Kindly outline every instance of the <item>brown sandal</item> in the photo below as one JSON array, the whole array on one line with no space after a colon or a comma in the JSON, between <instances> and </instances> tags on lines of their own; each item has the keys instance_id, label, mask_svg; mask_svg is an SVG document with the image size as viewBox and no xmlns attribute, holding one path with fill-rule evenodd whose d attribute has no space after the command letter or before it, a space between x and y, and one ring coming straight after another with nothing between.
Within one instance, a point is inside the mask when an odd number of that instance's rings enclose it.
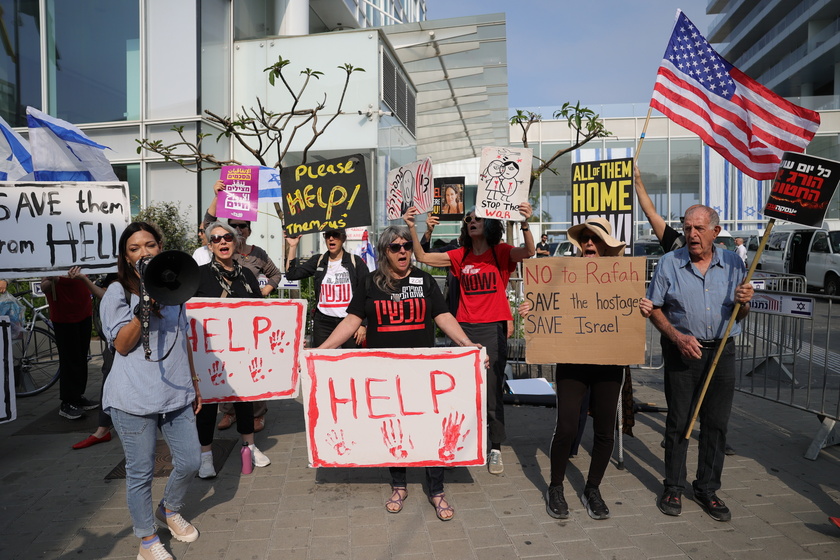
<instances>
[{"instance_id":1,"label":"brown sandal","mask_svg":"<svg viewBox=\"0 0 840 560\"><path fill-rule=\"evenodd\" d=\"M454 516L454 508L450 507L445 497L445 493L441 492L440 494L429 496L429 501L435 509L437 517L442 521L450 521ZM443 517L441 514L445 512L451 512L450 517ZM446 507L442 507L443 502L447 504ZM435 501L436 497L438 499L436 505Z\"/></svg>"},{"instance_id":2,"label":"brown sandal","mask_svg":"<svg viewBox=\"0 0 840 560\"><path fill-rule=\"evenodd\" d=\"M392 487L392 495L391 499L387 500L385 506L386 510L390 513L394 514L398 513L402 510L403 506L403 502L407 499L407 488L403 487ZM397 509L392 509L388 507L391 504L395 504L398 506ZM400 490L405 493L402 495L400 494ZM397 498L393 499L395 495Z\"/></svg>"}]
</instances>

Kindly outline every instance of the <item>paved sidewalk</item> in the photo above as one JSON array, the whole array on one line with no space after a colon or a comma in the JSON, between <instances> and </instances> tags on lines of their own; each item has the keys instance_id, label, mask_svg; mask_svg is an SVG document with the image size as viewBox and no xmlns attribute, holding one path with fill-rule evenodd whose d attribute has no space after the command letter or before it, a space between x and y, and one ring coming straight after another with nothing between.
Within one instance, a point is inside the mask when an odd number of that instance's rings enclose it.
<instances>
[{"instance_id":1,"label":"paved sidewalk","mask_svg":"<svg viewBox=\"0 0 840 560\"><path fill-rule=\"evenodd\" d=\"M737 393L729 437L738 454L726 459L721 496L734 513L731 523L715 523L691 500L685 500L682 517L665 517L654 504L661 487L663 414L637 414L634 438L625 437L625 471L610 466L601 489L613 515L606 521L590 520L575 496L583 487L589 456L583 451L569 467L566 494L572 511L569 519L561 522L547 516L543 499L549 468L547 454L554 423L554 408L506 407L510 439L503 449L506 474L493 477L482 467L447 470L446 492L457 512L452 522L439 522L421 487L422 469L409 469L409 496L400 515L388 514L382 506L389 495L387 469L308 469L302 405L294 401L270 402L266 430L257 436L257 445L272 459L272 465L247 476L240 475L238 453L232 453L217 479L193 481L183 514L201 530L201 537L190 545L171 540L166 530L158 532L177 560L248 559L456 559L559 558L580 559L703 558L772 559L840 558L840 530L826 521L829 515L840 516L840 447L825 449L815 462L802 457L819 426L813 415ZM123 480L105 481L104 476L123 458L118 439L77 452L69 447L87 433L20 436L13 434L58 405L57 388L18 402L19 419L0 426L0 486L4 498L0 510L0 559L62 558L66 559L135 558L138 542L131 532ZM664 405L660 372L633 372L636 400ZM154 479L155 501L161 496L166 479ZM98 367L92 363L90 388L99 387ZM696 441L689 454L689 472L696 463ZM591 445L591 425L584 439L582 451ZM232 429L217 436L233 439Z\"/></svg>"}]
</instances>

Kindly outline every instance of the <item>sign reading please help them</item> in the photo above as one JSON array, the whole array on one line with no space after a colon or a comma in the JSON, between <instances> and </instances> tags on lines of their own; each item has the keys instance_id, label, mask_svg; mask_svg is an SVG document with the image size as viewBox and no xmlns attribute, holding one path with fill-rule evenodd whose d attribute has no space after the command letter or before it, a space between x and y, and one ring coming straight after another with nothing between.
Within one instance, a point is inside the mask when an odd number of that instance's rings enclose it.
<instances>
[{"instance_id":1,"label":"sign reading please help them","mask_svg":"<svg viewBox=\"0 0 840 560\"><path fill-rule=\"evenodd\" d=\"M377 350L306 350L306 368L302 380L310 467L337 467L479 465L484 464L486 452L486 397L484 360L485 350L474 348L420 348Z\"/></svg>"}]
</instances>

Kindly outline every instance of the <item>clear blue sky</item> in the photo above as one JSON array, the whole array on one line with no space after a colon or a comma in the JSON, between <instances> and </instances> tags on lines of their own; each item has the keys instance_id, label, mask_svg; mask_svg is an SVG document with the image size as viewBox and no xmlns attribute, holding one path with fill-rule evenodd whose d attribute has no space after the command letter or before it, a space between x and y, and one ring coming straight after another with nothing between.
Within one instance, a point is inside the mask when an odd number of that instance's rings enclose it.
<instances>
[{"instance_id":1,"label":"clear blue sky","mask_svg":"<svg viewBox=\"0 0 840 560\"><path fill-rule=\"evenodd\" d=\"M705 36L709 23L717 16L707 16L704 10L709 0L591 0L577 1L553 0L427 0L427 18L431 20L480 14L506 13L508 64L509 104L510 108L559 106L566 101L580 101L584 105L649 102L657 70L673 27L676 10L681 8Z\"/></svg>"}]
</instances>

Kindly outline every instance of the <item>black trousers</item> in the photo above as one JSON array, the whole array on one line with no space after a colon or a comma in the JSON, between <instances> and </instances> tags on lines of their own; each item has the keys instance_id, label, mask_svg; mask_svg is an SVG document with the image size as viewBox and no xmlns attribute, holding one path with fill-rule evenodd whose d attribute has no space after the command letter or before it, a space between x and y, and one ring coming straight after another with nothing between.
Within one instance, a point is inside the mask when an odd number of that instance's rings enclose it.
<instances>
[{"instance_id":1,"label":"black trousers","mask_svg":"<svg viewBox=\"0 0 840 560\"><path fill-rule=\"evenodd\" d=\"M313 325L313 347L319 346L331 335L333 331L343 318L328 316L315 309ZM359 348L352 336L341 347L347 349Z\"/></svg>"},{"instance_id":2,"label":"black trousers","mask_svg":"<svg viewBox=\"0 0 840 560\"><path fill-rule=\"evenodd\" d=\"M216 425L216 417L218 409L218 403L204 404L196 417L196 426L200 444L204 446L212 444L214 432ZM250 402L233 402L232 407L236 413L236 426L238 434L249 434L254 433L254 403Z\"/></svg>"},{"instance_id":3,"label":"black trousers","mask_svg":"<svg viewBox=\"0 0 840 560\"><path fill-rule=\"evenodd\" d=\"M60 400L72 404L77 404L85 392L88 376L88 368L87 359L90 347L92 324L92 316L76 323L53 323L59 359L60 372L59 379Z\"/></svg>"},{"instance_id":4,"label":"black trousers","mask_svg":"<svg viewBox=\"0 0 840 560\"><path fill-rule=\"evenodd\" d=\"M426 479L429 491L429 495L432 496L442 493L444 490L444 467L426 467ZM406 467L388 467L392 478L392 486L397 487L406 487Z\"/></svg>"},{"instance_id":5,"label":"black trousers","mask_svg":"<svg viewBox=\"0 0 840 560\"><path fill-rule=\"evenodd\" d=\"M506 322L496 322L494 323L460 323L461 327L472 342L481 344L486 350L490 361L490 367L487 373L487 419L491 446L501 444L506 438L504 414L503 389L505 380L504 370L506 365Z\"/></svg>"}]
</instances>

